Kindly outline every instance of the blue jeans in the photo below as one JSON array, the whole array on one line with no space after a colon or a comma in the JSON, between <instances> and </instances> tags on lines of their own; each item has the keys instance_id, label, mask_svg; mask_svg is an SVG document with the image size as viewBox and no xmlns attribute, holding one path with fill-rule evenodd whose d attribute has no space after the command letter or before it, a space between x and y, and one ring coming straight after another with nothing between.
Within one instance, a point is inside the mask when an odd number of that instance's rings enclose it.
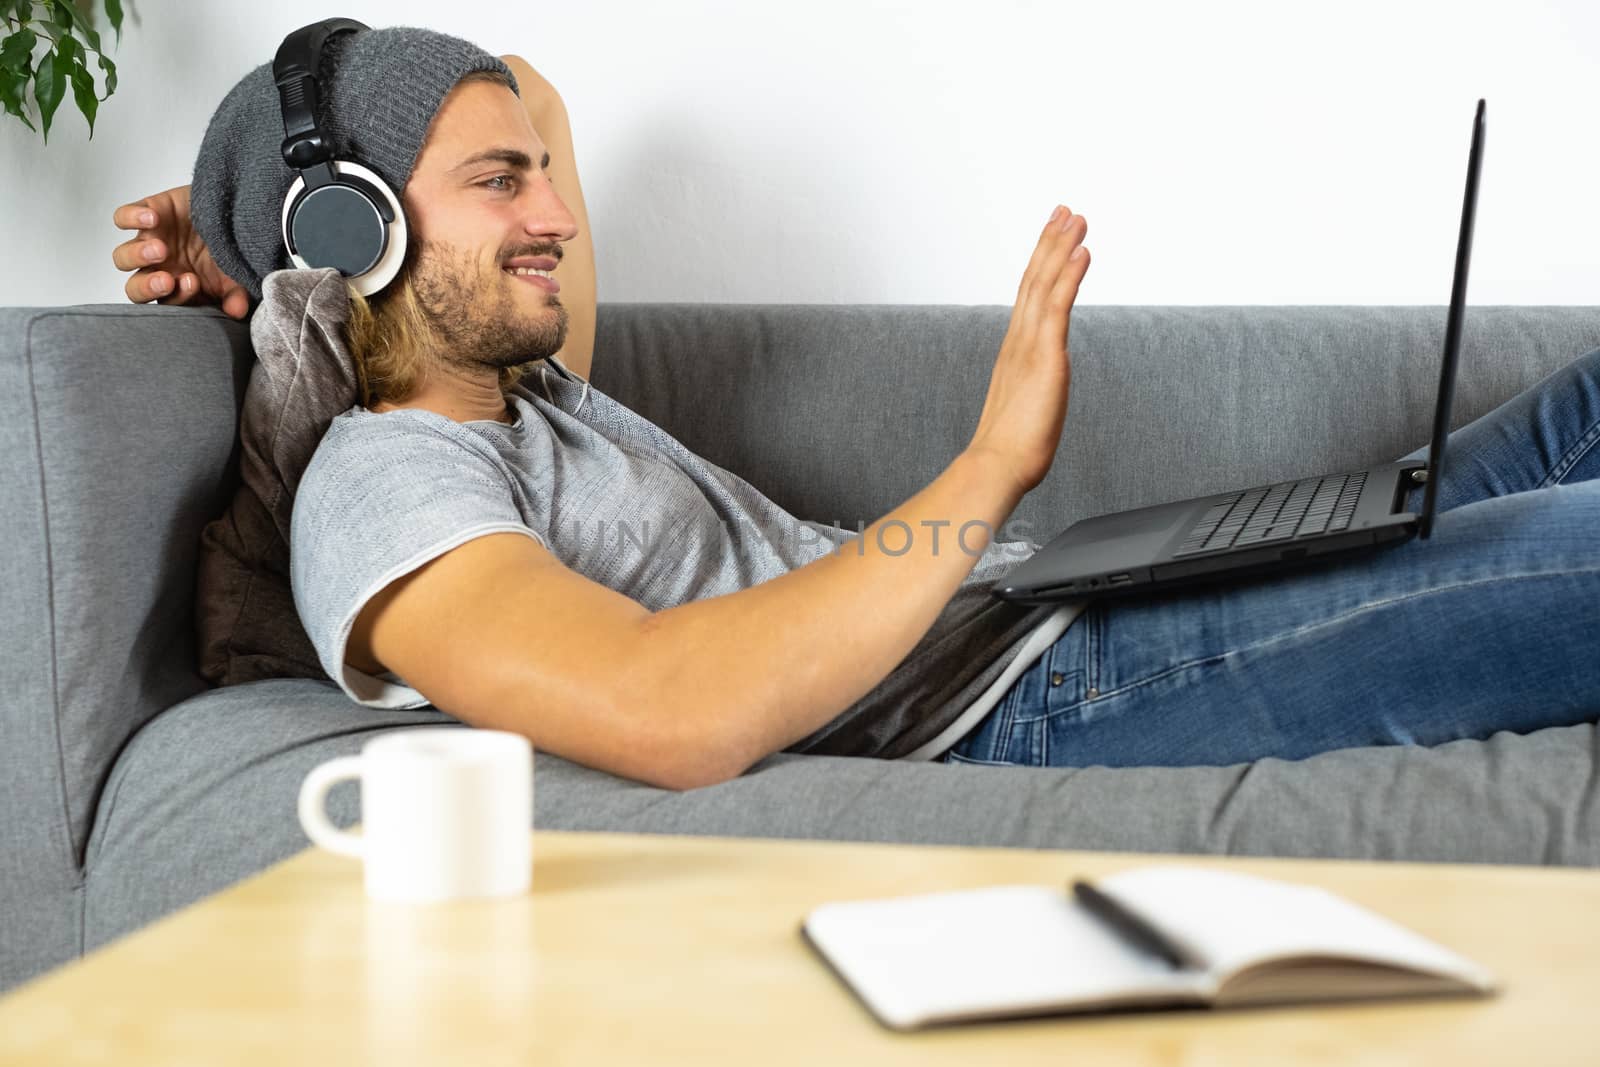
<instances>
[{"instance_id":1,"label":"blue jeans","mask_svg":"<svg viewBox=\"0 0 1600 1067\"><path fill-rule=\"evenodd\" d=\"M1284 573L1091 604L1014 684L984 720L943 757L946 762L1054 766L1226 766L1269 757L1299 759L1337 748L1397 744L1425 745L1600 720L1600 397L1600 355L1597 348L1450 436L1432 534ZM1420 513L1424 486L1408 490L1408 510ZM1404 459L1427 457L1426 445Z\"/></svg>"}]
</instances>

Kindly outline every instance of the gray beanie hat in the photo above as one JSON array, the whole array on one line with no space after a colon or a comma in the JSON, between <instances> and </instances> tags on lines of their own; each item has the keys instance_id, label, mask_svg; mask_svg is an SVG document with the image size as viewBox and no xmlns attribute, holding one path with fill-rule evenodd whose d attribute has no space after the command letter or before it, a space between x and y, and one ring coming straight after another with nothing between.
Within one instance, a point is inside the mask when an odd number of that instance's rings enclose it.
<instances>
[{"instance_id":1,"label":"gray beanie hat","mask_svg":"<svg viewBox=\"0 0 1600 1067\"><path fill-rule=\"evenodd\" d=\"M515 78L502 61L465 40L421 28L397 27L338 34L328 39L317 74L319 94L317 123L331 143L333 158L360 163L379 174L398 197L407 182L433 116L457 81L473 71L500 71L516 89ZM292 266L281 234L283 201L297 175L283 160L280 147L286 133L270 61L250 72L229 92L210 121L195 164L191 188L191 221L220 269L247 289L254 303L260 301L265 275Z\"/></svg>"}]
</instances>

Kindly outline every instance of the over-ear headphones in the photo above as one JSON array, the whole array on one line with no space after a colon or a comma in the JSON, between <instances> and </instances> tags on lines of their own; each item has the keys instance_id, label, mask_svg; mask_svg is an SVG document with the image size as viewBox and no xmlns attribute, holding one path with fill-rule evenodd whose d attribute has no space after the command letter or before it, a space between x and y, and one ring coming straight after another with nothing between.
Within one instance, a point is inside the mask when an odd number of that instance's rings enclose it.
<instances>
[{"instance_id":1,"label":"over-ear headphones","mask_svg":"<svg viewBox=\"0 0 1600 1067\"><path fill-rule=\"evenodd\" d=\"M285 197L282 213L282 234L292 262L299 268L336 267L355 291L367 297L383 289L396 275L404 259L408 230L400 201L378 174L356 162L332 159L333 149L315 121L319 94L316 77L324 44L336 34L370 29L353 19L333 18L295 30L282 42L273 62L274 81L278 88L286 136L280 148L285 162L298 176Z\"/></svg>"}]
</instances>

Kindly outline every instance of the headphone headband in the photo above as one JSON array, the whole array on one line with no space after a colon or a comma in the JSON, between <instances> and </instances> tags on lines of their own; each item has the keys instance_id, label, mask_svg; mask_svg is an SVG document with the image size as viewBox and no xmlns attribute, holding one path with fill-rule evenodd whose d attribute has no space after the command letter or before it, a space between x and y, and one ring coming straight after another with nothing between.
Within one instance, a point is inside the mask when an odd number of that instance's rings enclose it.
<instances>
[{"instance_id":1,"label":"headphone headband","mask_svg":"<svg viewBox=\"0 0 1600 1067\"><path fill-rule=\"evenodd\" d=\"M278 88L286 135L281 147L284 160L292 169L301 170L326 161L331 157L332 150L316 123L318 100L316 77L320 66L321 54L328 39L340 33L367 30L368 26L353 19L333 18L309 25L291 33L280 46L273 63L274 82Z\"/></svg>"},{"instance_id":2,"label":"headphone headband","mask_svg":"<svg viewBox=\"0 0 1600 1067\"><path fill-rule=\"evenodd\" d=\"M334 147L317 124L319 89L317 80L325 44L338 34L369 30L367 26L353 19L333 18L303 27L286 37L274 58L272 74L279 96L285 132L280 148L285 163L297 176L286 191L281 218L282 236L292 265L304 269L336 268L353 290L369 296L385 287L398 273L407 245L407 227L400 201L375 171L355 161L334 159Z\"/></svg>"}]
</instances>

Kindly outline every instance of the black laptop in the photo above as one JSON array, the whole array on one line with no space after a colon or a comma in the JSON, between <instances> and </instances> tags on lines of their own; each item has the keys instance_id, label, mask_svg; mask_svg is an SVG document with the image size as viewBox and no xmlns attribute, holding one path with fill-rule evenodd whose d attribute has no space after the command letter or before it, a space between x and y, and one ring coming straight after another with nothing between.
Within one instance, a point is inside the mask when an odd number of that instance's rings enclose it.
<instances>
[{"instance_id":1,"label":"black laptop","mask_svg":"<svg viewBox=\"0 0 1600 1067\"><path fill-rule=\"evenodd\" d=\"M1031 604L1159 591L1245 575L1286 570L1331 553L1351 552L1430 534L1445 452L1458 358L1485 125L1485 100L1479 99L1476 108L1429 459L1397 462L1357 472L1305 478L1093 517L1075 523L994 584L992 594L1008 601ZM1406 490L1426 482L1421 516L1403 510Z\"/></svg>"}]
</instances>

